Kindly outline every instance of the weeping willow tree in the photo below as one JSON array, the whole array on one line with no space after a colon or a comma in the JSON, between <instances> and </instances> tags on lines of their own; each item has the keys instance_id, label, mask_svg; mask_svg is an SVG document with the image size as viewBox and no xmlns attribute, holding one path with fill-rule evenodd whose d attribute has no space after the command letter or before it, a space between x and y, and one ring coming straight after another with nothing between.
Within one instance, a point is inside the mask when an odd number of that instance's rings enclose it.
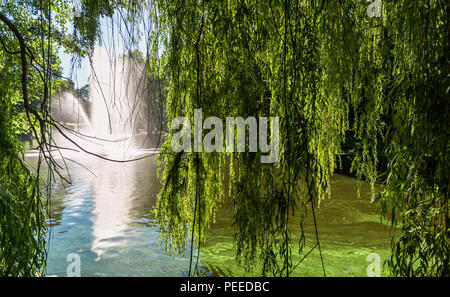
<instances>
[{"instance_id":1,"label":"weeping willow tree","mask_svg":"<svg viewBox=\"0 0 450 297\"><path fill-rule=\"evenodd\" d=\"M170 139L176 131L171 131L161 153L164 163L163 188L158 198L156 212L168 250L180 254L188 241L199 249L205 238L205 231L214 219L214 210L224 198L232 199L237 259L250 270L256 262L262 263L262 274L288 276L292 268L292 253L304 253L305 235L300 233L299 251L293 251L289 222L300 217L300 226L308 212L314 217L320 201L329 190L329 179L334 170L347 131L352 131L356 138L356 152L352 167L358 177L374 183L382 176L384 190L373 197L381 207L383 217L391 223L394 232L389 267L394 275L449 275L449 212L448 208L449 160L448 126L449 106L449 5L447 1L400 1L385 3L378 1L376 16L368 14L368 4L361 1L156 1L154 13L160 33L155 41L163 43L164 51L161 57L168 82L168 119L185 116L193 122L193 109L202 109L204 117L280 117L280 158L274 165L260 164L260 153L173 152ZM387 168L381 172L377 171L380 153L389 160ZM197 273L198 265L191 261L190 275ZM320 250L319 232L316 225L316 247Z\"/></svg>"},{"instance_id":2,"label":"weeping willow tree","mask_svg":"<svg viewBox=\"0 0 450 297\"><path fill-rule=\"evenodd\" d=\"M163 81L167 94L167 116L169 121L183 115L193 122L195 109L202 109L204 117L278 117L280 121L280 157L275 164L260 164L261 152L226 153L212 152L174 152L170 144L175 132L171 130L160 154L163 187L158 199L155 212L167 250L177 254L184 253L187 244L191 245L190 276L198 273L198 260L194 263L194 244L199 254L208 227L214 220L215 210L224 199L232 199L236 259L250 270L258 263L262 263L262 275L289 276L293 268L292 257L294 253L305 255L306 234L291 234L291 222L299 222L301 231L305 216L315 217L320 201L329 193L330 177L339 162L341 147L350 131L355 136L356 142L352 168L361 180L382 181L384 191L373 195L374 201L380 205L383 218L390 222L393 230L392 255L387 264L394 275L420 276L424 275L449 276L449 143L448 119L450 30L448 0L373 2L375 11L368 12L368 2L355 0L239 1L172 0L131 1L81 0L78 18L68 15L69 1L1 1L2 51L14 64L15 94L18 104L23 106L25 126L34 131L43 160L58 173L58 166L48 153L54 145L51 134L52 127L63 133L63 128L50 115L51 96L55 82L56 57L52 55L60 44L78 57L89 56L95 43L104 39L99 24L101 18L111 19L111 30L118 29L128 45L135 45L140 36L146 39L145 67ZM33 237L41 232L42 215L37 192L23 188L39 177L30 174L17 160L12 168L4 152L10 152L14 160L20 159L20 150L9 137L2 138L2 168L9 166L10 171L2 171L2 211L8 210L3 202L26 201L34 205L26 235L38 247L42 247L43 237ZM2 96L1 137L14 133L8 127L12 119L11 96ZM24 248L24 263L43 263L44 253L34 257ZM315 248L321 254L320 227L315 224ZM387 168L378 169L380 155L388 160ZM73 20L74 34L67 34L65 23ZM114 16L126 25L122 29L114 27ZM11 253L2 251L0 259L10 259ZM298 250L293 250L293 238L299 238ZM30 266L17 265L16 275ZM15 241L1 245L11 251ZM144 24L144 32L137 29L140 22ZM2 60L1 67L6 68L9 63ZM12 183L20 175L18 187ZM15 213L20 217L27 217L27 213ZM31 82L37 82L36 88L31 88ZM321 263L326 276L326 263Z\"/></svg>"},{"instance_id":3,"label":"weeping willow tree","mask_svg":"<svg viewBox=\"0 0 450 297\"><path fill-rule=\"evenodd\" d=\"M420 276L425 275L450 276L450 258L449 175L449 138L450 58L450 3L443 1L412 2L390 4L386 8L386 26L382 32L383 61L386 73L383 77L384 109L388 115L385 139L387 146L386 153L389 163L386 175L385 190L380 197L384 216L390 220L393 226L401 225L401 236L392 245L392 255L388 263L395 275Z\"/></svg>"},{"instance_id":4,"label":"weeping willow tree","mask_svg":"<svg viewBox=\"0 0 450 297\"><path fill-rule=\"evenodd\" d=\"M23 149L17 138L17 134L35 134L43 152L47 132L43 125L46 114L49 94L58 87L61 81L49 79L57 71L58 65L52 45L50 29L47 25L49 15L43 7L50 4L42 2L40 7L37 3L25 2L0 1L0 169L0 276L36 276L44 271L46 256L46 239L45 208L46 202L41 193L41 180L39 175L40 161L36 172L32 172L24 160Z\"/></svg>"},{"instance_id":5,"label":"weeping willow tree","mask_svg":"<svg viewBox=\"0 0 450 297\"><path fill-rule=\"evenodd\" d=\"M64 167L56 162L51 150L60 153L60 147L55 143L52 133L54 128L63 130L59 123L52 118L51 105L53 96L68 80L61 75L60 61L57 55L61 47L74 55L74 65L78 58L88 55L98 34L98 17L111 14L111 7L108 1L100 2L94 1L85 7L84 13L89 16L74 24L74 33L68 32L67 23L73 21L72 5L68 1L38 0L22 0L18 1L2 0L0 4L0 276L36 276L45 273L47 251L46 238L49 233L45 222L49 209L51 193L51 183L58 177L69 182L63 175ZM35 149L39 150L38 167L34 171L25 163L23 146L18 142L18 136L24 134L32 135L36 143ZM45 165L48 169L48 176L43 178L40 170Z\"/></svg>"}]
</instances>

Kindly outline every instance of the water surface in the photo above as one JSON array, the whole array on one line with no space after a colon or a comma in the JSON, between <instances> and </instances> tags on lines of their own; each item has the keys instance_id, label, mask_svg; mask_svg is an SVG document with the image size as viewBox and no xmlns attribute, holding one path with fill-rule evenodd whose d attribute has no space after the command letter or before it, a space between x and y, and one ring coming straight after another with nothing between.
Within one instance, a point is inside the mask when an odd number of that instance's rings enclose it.
<instances>
[{"instance_id":1,"label":"water surface","mask_svg":"<svg viewBox=\"0 0 450 297\"><path fill-rule=\"evenodd\" d=\"M156 157L152 156L136 162L126 163L113 163L93 157L85 157L78 161L89 169L84 168L67 160L72 183L64 186L60 181L52 184L52 212L48 222L51 228L47 266L47 274L65 276L68 263L67 256L72 253L76 253L81 257L81 276L187 276L189 268L189 245L184 257L173 257L164 252L164 247L158 246L159 230L151 213L161 186L157 176ZM336 174L332 178L332 198L322 201L318 214L319 235L327 276L365 276L368 263L367 256L372 253L377 253L383 262L389 254L389 231L380 221L376 207L371 204L368 185L362 184L360 199L356 194L356 179ZM216 221L207 233L207 242L202 246L200 263L208 275L231 276L258 276L260 267L256 266L253 272L245 271L242 266L237 265L234 259L232 216L229 203L225 203L217 210ZM322 276L323 272L318 249L315 249L292 273L296 276ZM309 216L305 224L307 238L305 252L301 255L297 254L299 227L295 223L291 224L293 243L293 260L294 266L308 250L315 245L314 225ZM29 156L27 160L35 166L37 158Z\"/></svg>"},{"instance_id":2,"label":"water surface","mask_svg":"<svg viewBox=\"0 0 450 297\"><path fill-rule=\"evenodd\" d=\"M67 160L72 183L64 186L60 181L52 185L52 212L49 224L51 228L47 266L47 274L52 275L65 276L68 263L67 256L72 253L77 253L81 260L81 276L187 276L189 261L184 257L173 257L165 253L163 247L158 247L159 229L154 223L151 211L155 203L160 186L157 176L155 157L152 156L137 162L125 163L110 162L93 157L87 157L79 161L90 170ZM36 158L28 158L31 163L36 163Z\"/></svg>"}]
</instances>

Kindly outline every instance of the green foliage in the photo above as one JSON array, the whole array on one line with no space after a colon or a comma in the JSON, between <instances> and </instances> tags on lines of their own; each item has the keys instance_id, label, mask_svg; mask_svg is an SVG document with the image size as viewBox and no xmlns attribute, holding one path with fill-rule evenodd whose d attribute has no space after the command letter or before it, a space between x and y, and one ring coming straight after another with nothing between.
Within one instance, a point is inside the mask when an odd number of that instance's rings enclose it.
<instances>
[{"instance_id":1,"label":"green foliage","mask_svg":"<svg viewBox=\"0 0 450 297\"><path fill-rule=\"evenodd\" d=\"M9 87L0 84L0 90L10 89L0 111L5 113L1 128L6 140L2 142L6 157L2 167L15 168L23 182L31 177L17 162L19 151L11 148L11 135L21 130L34 129L41 150L49 149L49 96L58 85L51 73L57 70L56 43L79 56L88 54L97 40L101 42L98 18L111 16L116 12L126 24L131 43L135 43L140 33L135 27L144 18L146 9L152 8L152 22L150 56L145 57L145 65L164 82L165 90L158 90L159 95L167 93L167 116L169 121L179 116L187 116L192 123L194 109L202 108L204 117L280 117L280 158L274 165L260 164L260 153L174 153L170 145L174 131L170 131L161 153L163 188L158 198L155 213L161 227L161 235L169 252L183 253L188 242L199 251L209 224L214 221L215 209L225 199L232 199L237 260L250 271L256 262L262 263L262 274L288 275L293 267L291 255L295 252L304 255L305 236L301 231L298 252L293 250L289 221L298 220L302 231L303 217L315 214L321 200L329 192L329 181L346 135L351 132L355 139L355 155L352 166L358 177L374 183L381 174L385 177L383 192L374 199L380 205L382 216L390 222L394 231L391 257L388 263L394 275L417 275L450 276L449 255L450 235L448 201L449 181L449 101L450 3L442 0L412 1L383 1L380 17L368 18L366 2L357 0L229 1L160 0L147 1L83 1L81 16L74 19L74 35L69 35L64 25L70 20L67 1L3 1L0 10L14 21L31 51L29 63L36 71L31 71L29 81L31 108L37 112L30 115L27 108L15 112L13 105L26 105L19 93L21 68L17 54L1 55L0 70L12 77ZM38 191L11 190L10 170L0 173L9 200L21 201L28 195L27 203L37 203ZM10 31L0 22L0 35L10 51L20 51L19 45ZM376 172L381 149L389 164L384 172ZM53 19L58 25L46 27ZM319 231L316 240L320 252Z\"/></svg>"},{"instance_id":2,"label":"green foliage","mask_svg":"<svg viewBox=\"0 0 450 297\"><path fill-rule=\"evenodd\" d=\"M280 160L274 165L260 165L259 153L224 154L216 153L172 153L170 145L170 135L162 151L164 158L164 187L155 210L163 228L163 233L173 251L178 252L183 249L188 231L194 234L195 242L200 245L204 232L214 215L213 210L226 195L233 199L234 223L237 227L235 238L237 249L237 259L250 269L256 260L264 262L262 274L287 275L292 267L289 222L294 216L306 216L308 204L317 209L318 201L327 193L329 180L347 123L346 116L346 103L343 96L331 96L340 89L327 76L327 63L322 60L327 45L321 37L330 37L321 32L320 22L327 19L328 15L318 13L320 4L307 2L246 2L232 1L219 3L178 1L167 4L161 1L159 10L167 13L159 17L161 28L165 34L166 60L169 80L168 101L168 118L172 119L180 115L186 115L192 120L194 108L202 108L205 117L254 116L279 116L281 123ZM306 239L302 235L300 253Z\"/></svg>"},{"instance_id":3,"label":"green foliage","mask_svg":"<svg viewBox=\"0 0 450 297\"><path fill-rule=\"evenodd\" d=\"M44 201L41 197L37 178L30 171L23 161L22 148L15 137L10 110L11 105L5 92L1 91L0 96L0 219L0 276L35 276L43 271L46 257L45 242L45 220Z\"/></svg>"},{"instance_id":4,"label":"green foliage","mask_svg":"<svg viewBox=\"0 0 450 297\"><path fill-rule=\"evenodd\" d=\"M373 187L379 173L377 169L380 140L386 149L384 153L389 160L384 190L379 200L383 216L392 223L394 232L401 225L402 233L397 242L393 236L393 255L388 263L395 275L449 275L448 146L449 27L448 20L449 4L445 1L400 1L383 5L381 17L369 18L366 13L368 3L357 1L155 1L154 15L158 22L159 37L153 40L163 44L165 51L161 59L168 83L168 121L183 114L192 121L194 108L202 108L205 117L252 116L279 116L281 123L280 160L274 165L260 165L258 153L221 154L217 153L172 153L170 145L172 130L160 156L164 160L163 189L159 195L156 211L168 249L177 253L182 252L189 236L199 247L205 238L204 231L214 218L214 210L225 197L232 198L236 235L237 258L250 270L256 261L263 263L262 274L288 275L292 266L289 221L294 217L304 217L310 204L313 216L320 200L328 191L329 178L335 167L335 157L339 152L346 131L352 130L356 139L355 156L352 167L360 178L368 179ZM300 254L305 240L302 234L300 244Z\"/></svg>"},{"instance_id":5,"label":"green foliage","mask_svg":"<svg viewBox=\"0 0 450 297\"><path fill-rule=\"evenodd\" d=\"M46 203L41 193L43 187L39 174L42 161L49 167L48 184L55 176L59 167L48 152L55 148L52 137L51 98L62 86L60 63L57 53L61 45L70 52L79 55L85 55L91 43L78 41L94 40L85 24L75 24L75 31L81 33L72 35L67 32L67 24L73 20L67 1L55 1L51 0L33 1L23 0L19 1L1 0L0 5L0 177L0 276L33 276L45 270L46 256L46 230L45 217ZM40 153L39 165L35 174L24 164L23 149L19 144L16 137L23 134L32 135L37 142ZM96 22L101 13L97 8L90 18Z\"/></svg>"},{"instance_id":6,"label":"green foliage","mask_svg":"<svg viewBox=\"0 0 450 297\"><path fill-rule=\"evenodd\" d=\"M449 100L450 96L450 27L449 18L450 4L446 1L406 1L402 4L394 2L386 6L386 34L392 43L386 56L388 60L385 81L385 105L390 115L391 124L386 132L386 154L389 161L385 189L380 198L384 216L390 220L393 226L400 226L401 233L397 241L393 241L392 254L388 262L395 275L418 276L450 276L450 261L449 164L449 127L448 123L450 116Z\"/></svg>"}]
</instances>

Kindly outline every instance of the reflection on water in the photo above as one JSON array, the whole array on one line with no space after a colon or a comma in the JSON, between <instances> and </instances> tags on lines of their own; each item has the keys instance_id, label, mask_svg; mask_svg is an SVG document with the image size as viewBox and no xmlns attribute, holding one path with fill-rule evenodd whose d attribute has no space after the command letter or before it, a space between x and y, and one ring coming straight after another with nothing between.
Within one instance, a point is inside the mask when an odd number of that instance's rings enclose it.
<instances>
[{"instance_id":1,"label":"reflection on water","mask_svg":"<svg viewBox=\"0 0 450 297\"><path fill-rule=\"evenodd\" d=\"M158 247L159 229L154 223L151 211L156 201L156 196L160 189L154 155L132 163L114 163L86 156L80 162L89 168L89 170L68 161L72 183L64 187L60 181L52 185L52 213L49 219L51 230L47 268L47 274L65 276L68 263L66 259L68 254L77 253L81 257L81 276L187 276L189 266L189 244L185 253L186 257L173 257L164 253L163 247ZM366 259L370 253L379 253L383 262L389 254L389 232L385 225L380 222L378 211L370 202L368 185L362 185L361 198L357 198L355 179L336 174L332 179L332 198L322 201L318 216L319 231L327 276L365 276L368 263ZM208 238L201 251L201 264L214 275L241 276L257 276L260 271L257 266L253 273L245 272L235 261L235 250L233 246L233 227L229 203L225 203L217 210L216 221L208 232ZM293 276L322 276L322 270L318 251L314 250L295 270ZM314 225L309 215L305 223L305 230L307 238L305 253L314 246ZM297 241L300 230L297 223L293 221L291 225L292 236L293 263L298 262ZM28 160L32 165L36 163L36 157L28 156Z\"/></svg>"},{"instance_id":2,"label":"reflection on water","mask_svg":"<svg viewBox=\"0 0 450 297\"><path fill-rule=\"evenodd\" d=\"M90 182L94 193L96 193L93 211L93 232L92 230L93 240L91 249L97 256L97 260L101 259L101 256L116 247L131 245L126 235L129 227L133 222L130 213L133 201L134 191L138 187L136 175L139 171L134 164L118 163L110 163L102 166L98 166L95 171L98 173L95 182ZM158 189L149 188L150 193ZM151 172L154 172L153 168L149 168Z\"/></svg>"},{"instance_id":3,"label":"reflection on water","mask_svg":"<svg viewBox=\"0 0 450 297\"><path fill-rule=\"evenodd\" d=\"M53 184L52 193L52 213L48 223L52 226L49 247L47 274L65 276L68 263L65 258L71 253L79 253L81 260L81 276L187 276L189 263L186 258L178 257L174 258L164 253L163 248L158 247L159 228L154 226L151 214L160 186L157 176L157 167L154 161L155 157L151 156L139 161L128 163L117 163L105 161L94 157L85 157L82 162L90 171L76 164L68 163L72 184L64 186L60 183ZM28 161L33 165L37 159L29 156Z\"/></svg>"}]
</instances>

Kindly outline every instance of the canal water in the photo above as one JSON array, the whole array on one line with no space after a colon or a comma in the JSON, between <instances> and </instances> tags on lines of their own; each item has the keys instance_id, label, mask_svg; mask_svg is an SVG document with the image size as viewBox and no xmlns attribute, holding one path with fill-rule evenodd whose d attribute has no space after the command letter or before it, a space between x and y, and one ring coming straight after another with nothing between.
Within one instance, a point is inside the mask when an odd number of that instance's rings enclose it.
<instances>
[{"instance_id":1,"label":"canal water","mask_svg":"<svg viewBox=\"0 0 450 297\"><path fill-rule=\"evenodd\" d=\"M79 256L81 276L188 276L190 247L187 245L185 256L174 257L164 252L164 247L159 245L160 232L151 213L161 186L157 176L157 168L154 155L138 161L129 163L113 163L94 157L84 157L82 161L83 167L71 161L66 161L68 166L72 183L67 185L57 181L52 184L51 207L48 222L49 227L48 246L47 275L66 276L74 254ZM382 275L388 274L383 267L383 262L389 254L389 229L381 222L376 207L370 203L370 191L368 185L363 184L361 188L361 197L357 198L357 184L355 179L337 174L332 177L331 198L322 201L318 215L319 236L327 276L366 276L369 265L380 261ZM217 211L216 220L207 234L207 240L201 249L200 264L207 275L228 276L259 276L258 265L253 272L247 272L235 262L234 257L232 220L229 204L225 203ZM323 272L319 252L316 247L295 269L292 275L299 276L322 276ZM307 245L305 253L315 245L314 227L311 220L306 220ZM301 259L297 252L296 236L298 227L292 226L294 265ZM27 160L31 166L36 166L37 156L27 153Z\"/></svg>"}]
</instances>

